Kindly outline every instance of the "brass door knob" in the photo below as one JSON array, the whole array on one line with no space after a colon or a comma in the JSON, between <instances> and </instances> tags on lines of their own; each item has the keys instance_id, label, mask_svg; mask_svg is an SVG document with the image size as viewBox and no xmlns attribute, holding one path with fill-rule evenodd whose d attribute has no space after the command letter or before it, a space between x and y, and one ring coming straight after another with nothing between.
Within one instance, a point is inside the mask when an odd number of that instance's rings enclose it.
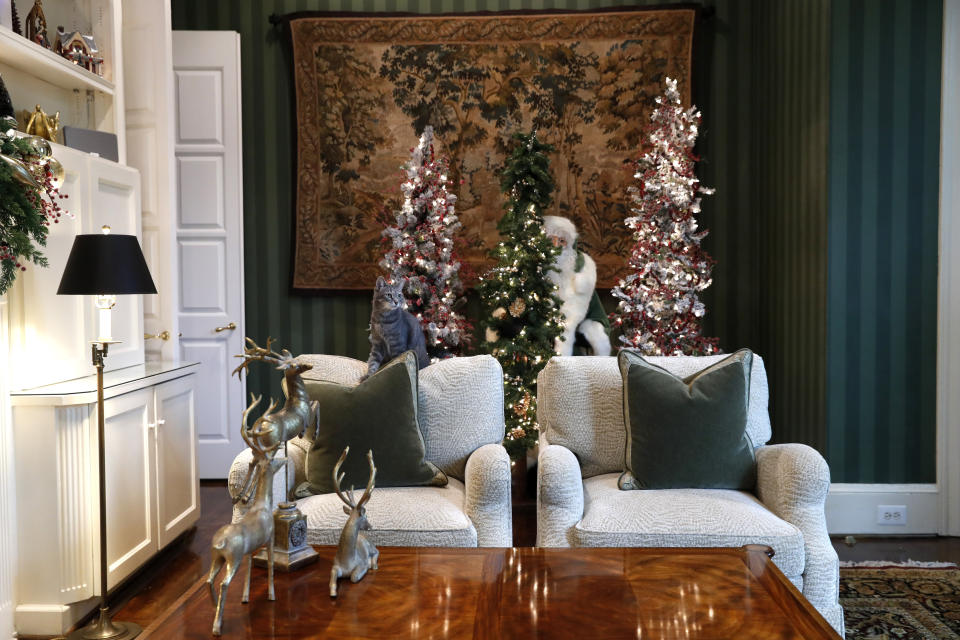
<instances>
[{"instance_id":1,"label":"brass door knob","mask_svg":"<svg viewBox=\"0 0 960 640\"><path fill-rule=\"evenodd\" d=\"M237 328L236 322L230 322L227 326L217 327L213 330L218 333L229 330L231 331Z\"/></svg>"},{"instance_id":2,"label":"brass door knob","mask_svg":"<svg viewBox=\"0 0 960 640\"><path fill-rule=\"evenodd\" d=\"M144 339L159 339L165 341L170 340L170 331L165 330L157 334L150 334L144 333Z\"/></svg>"}]
</instances>

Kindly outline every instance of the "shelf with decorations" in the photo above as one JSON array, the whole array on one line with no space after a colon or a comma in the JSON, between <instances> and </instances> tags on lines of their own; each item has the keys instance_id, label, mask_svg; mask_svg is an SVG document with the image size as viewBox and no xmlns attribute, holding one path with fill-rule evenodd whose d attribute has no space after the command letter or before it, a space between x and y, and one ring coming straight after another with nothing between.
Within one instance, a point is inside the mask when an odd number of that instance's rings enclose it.
<instances>
[{"instance_id":1,"label":"shelf with decorations","mask_svg":"<svg viewBox=\"0 0 960 640\"><path fill-rule=\"evenodd\" d=\"M50 117L59 114L60 129L69 126L116 134L120 164L126 163L122 59L122 0L14 0L18 12L20 34L0 21L0 74L11 96L18 120L23 127L38 104ZM71 34L77 33L73 41L93 50L92 58L86 49L73 51L74 59L69 59L54 51L60 29L60 37L69 47ZM25 36L35 34L37 22L30 19L31 11L38 6L45 16L46 43L41 44ZM4 2L0 1L0 11L4 10Z\"/></svg>"},{"instance_id":2,"label":"shelf with decorations","mask_svg":"<svg viewBox=\"0 0 960 640\"><path fill-rule=\"evenodd\" d=\"M30 41L6 28L0 27L0 59L4 65L12 67L61 89L82 91L89 90L99 91L112 96L115 90L114 83L75 64L50 50Z\"/></svg>"}]
</instances>

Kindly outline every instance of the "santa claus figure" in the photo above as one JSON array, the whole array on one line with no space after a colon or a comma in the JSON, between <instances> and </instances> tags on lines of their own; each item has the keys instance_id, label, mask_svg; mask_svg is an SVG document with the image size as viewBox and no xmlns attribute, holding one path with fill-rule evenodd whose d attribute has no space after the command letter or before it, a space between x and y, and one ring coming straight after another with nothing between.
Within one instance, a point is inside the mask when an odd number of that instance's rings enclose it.
<instances>
[{"instance_id":1,"label":"santa claus figure","mask_svg":"<svg viewBox=\"0 0 960 640\"><path fill-rule=\"evenodd\" d=\"M566 321L562 339L558 338L555 344L555 350L558 355L567 356L573 355L578 333L587 344L593 355L606 356L610 354L609 327L604 310L595 291L596 279L596 264L590 257L577 249L576 245L578 234L574 223L567 218L555 216L544 216L544 229L555 245L562 249L555 263L556 271L548 271L548 278L558 286L558 295L562 302L561 311Z\"/></svg>"}]
</instances>

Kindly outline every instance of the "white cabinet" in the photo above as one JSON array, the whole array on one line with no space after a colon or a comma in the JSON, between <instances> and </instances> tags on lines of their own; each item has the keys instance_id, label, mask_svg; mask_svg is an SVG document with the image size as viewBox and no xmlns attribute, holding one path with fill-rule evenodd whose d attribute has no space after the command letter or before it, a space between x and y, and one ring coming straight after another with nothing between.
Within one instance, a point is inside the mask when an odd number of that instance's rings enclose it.
<instances>
[{"instance_id":1,"label":"white cabinet","mask_svg":"<svg viewBox=\"0 0 960 640\"><path fill-rule=\"evenodd\" d=\"M154 496L156 489L156 480L154 446L149 427L154 421L156 388L147 388L106 400L104 409L106 466L108 589L113 587L153 555L158 546ZM100 583L94 581L94 593Z\"/></svg>"},{"instance_id":2,"label":"white cabinet","mask_svg":"<svg viewBox=\"0 0 960 640\"><path fill-rule=\"evenodd\" d=\"M169 382L157 388L155 393L156 419L156 442L158 538L159 544L162 548L192 526L199 516L199 506L197 460L197 428L195 417L194 382L189 379Z\"/></svg>"},{"instance_id":3,"label":"white cabinet","mask_svg":"<svg viewBox=\"0 0 960 640\"><path fill-rule=\"evenodd\" d=\"M18 555L16 625L20 635L60 635L95 606L99 588L99 561L96 384L93 376L12 394L17 503L17 534L21 543ZM199 517L194 380L197 366L150 363L106 373L104 406L106 463L108 589L116 586L171 541L194 525Z\"/></svg>"},{"instance_id":4,"label":"white cabinet","mask_svg":"<svg viewBox=\"0 0 960 640\"><path fill-rule=\"evenodd\" d=\"M103 225L110 225L113 232L141 236L140 199L140 177L137 170L59 145L53 145L55 155L65 167L66 178L62 192L68 196L62 204L72 215L51 226L44 253L50 263L47 268L32 266L19 275L15 284L8 294L10 310L9 329L10 361L16 364L15 376L11 376L11 389L25 389L90 375L92 371L89 340L98 334L93 296L57 296L56 292L76 233L98 233ZM144 363L143 295L120 295L111 316L114 338L123 342L112 346L105 362L108 371Z\"/></svg>"}]
</instances>

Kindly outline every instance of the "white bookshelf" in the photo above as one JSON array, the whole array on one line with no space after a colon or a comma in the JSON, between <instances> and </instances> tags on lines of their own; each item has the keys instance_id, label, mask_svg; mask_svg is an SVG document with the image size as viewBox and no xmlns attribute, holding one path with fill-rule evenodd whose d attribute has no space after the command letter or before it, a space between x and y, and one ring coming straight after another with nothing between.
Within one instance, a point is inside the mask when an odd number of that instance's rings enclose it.
<instances>
[{"instance_id":1,"label":"white bookshelf","mask_svg":"<svg viewBox=\"0 0 960 640\"><path fill-rule=\"evenodd\" d=\"M126 164L125 116L123 94L122 43L122 0L46 0L44 4L49 40L54 40L58 26L93 34L103 59L103 77L89 71L5 27L0 25L0 72L7 87L18 115L23 111L32 111L38 103L47 114L60 113L61 127L72 126L113 133L117 136L120 164ZM22 1L17 4L22 23L32 3Z\"/></svg>"},{"instance_id":2,"label":"white bookshelf","mask_svg":"<svg viewBox=\"0 0 960 640\"><path fill-rule=\"evenodd\" d=\"M4 27L0 27L0 59L6 65L21 71L58 88L69 90L96 90L113 97L115 90L114 83L77 65L49 50Z\"/></svg>"}]
</instances>

